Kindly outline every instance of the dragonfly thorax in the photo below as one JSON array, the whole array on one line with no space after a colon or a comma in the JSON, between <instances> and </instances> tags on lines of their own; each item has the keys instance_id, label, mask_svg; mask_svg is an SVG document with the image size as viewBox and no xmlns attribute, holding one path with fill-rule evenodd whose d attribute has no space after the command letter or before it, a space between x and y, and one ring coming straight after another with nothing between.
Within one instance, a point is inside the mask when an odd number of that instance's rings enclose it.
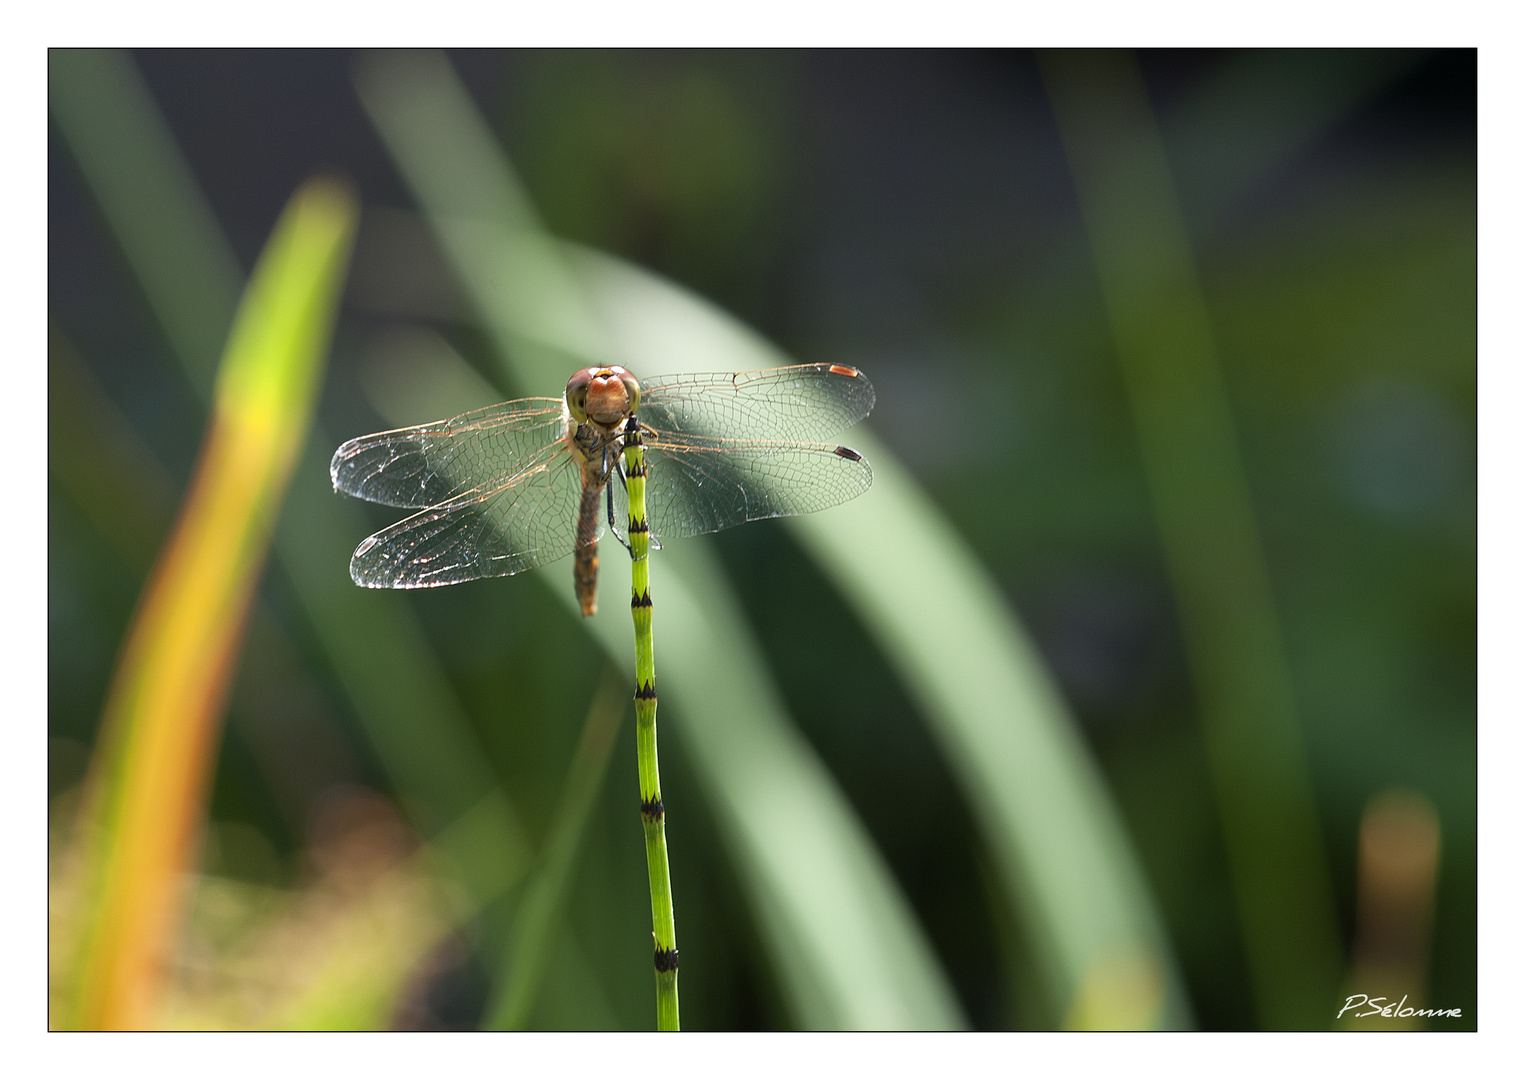
<instances>
[{"instance_id":1,"label":"dragonfly thorax","mask_svg":"<svg viewBox=\"0 0 1525 1080\"><path fill-rule=\"evenodd\" d=\"M623 450L623 421L606 425L590 418L579 423L573 415L566 429L566 443L579 467L599 486L607 480L615 461Z\"/></svg>"},{"instance_id":2,"label":"dragonfly thorax","mask_svg":"<svg viewBox=\"0 0 1525 1080\"><path fill-rule=\"evenodd\" d=\"M589 421L605 426L615 426L638 407L640 398L639 382L628 370L617 366L583 368L570 377L564 396L571 415L579 424Z\"/></svg>"},{"instance_id":3,"label":"dragonfly thorax","mask_svg":"<svg viewBox=\"0 0 1525 1080\"><path fill-rule=\"evenodd\" d=\"M531 398L494 405L446 420L351 439L336 451L329 470L335 490L415 512L363 543L350 562L355 582L376 589L429 587L516 573L575 553L579 600L591 611L600 521L628 525L631 489L638 488L647 508L644 531L650 543L720 531L748 521L810 513L841 503L868 490L873 475L864 456L827 439L866 416L875 401L872 386L859 370L842 365L814 364L751 372L690 373L637 379L619 366L588 367L572 377L562 398Z\"/></svg>"}]
</instances>

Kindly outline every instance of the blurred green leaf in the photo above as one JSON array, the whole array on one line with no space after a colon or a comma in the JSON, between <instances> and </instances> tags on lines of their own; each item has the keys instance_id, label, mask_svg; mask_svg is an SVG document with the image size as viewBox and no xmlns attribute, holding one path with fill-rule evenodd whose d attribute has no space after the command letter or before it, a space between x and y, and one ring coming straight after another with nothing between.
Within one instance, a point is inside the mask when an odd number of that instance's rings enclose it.
<instances>
[{"instance_id":1,"label":"blurred green leaf","mask_svg":"<svg viewBox=\"0 0 1525 1080\"><path fill-rule=\"evenodd\" d=\"M1338 978L1339 936L1303 742L1250 498L1210 325L1164 150L1136 64L1127 53L1069 53L1047 56L1043 70L1074 174L1119 360L1122 366L1199 697L1199 710L1232 867L1241 920L1263 1025L1291 1029L1328 1026Z\"/></svg>"},{"instance_id":2,"label":"blurred green leaf","mask_svg":"<svg viewBox=\"0 0 1525 1080\"><path fill-rule=\"evenodd\" d=\"M275 540L276 556L290 577L369 736L424 835L431 837L469 890L474 905L484 909L514 884L528 868L529 850L515 812L493 776L463 708L404 597L356 590L345 571L352 548L370 529L360 508L333 497L327 467L335 440L314 423L305 455L295 471ZM50 69L50 109L157 316L191 384L207 399L212 382L204 342L215 326L219 341L228 326L241 284L227 244L129 58L110 51L84 50L57 54Z\"/></svg>"},{"instance_id":3,"label":"blurred green leaf","mask_svg":"<svg viewBox=\"0 0 1525 1080\"><path fill-rule=\"evenodd\" d=\"M788 528L843 592L905 680L969 798L1001 873L1001 886L1030 934L1055 1014L1065 1018L1085 986L1140 967L1153 973L1146 1000L1128 999L1116 1016L1092 1017L1099 1026L1189 1026L1190 1010L1149 892L1109 795L1041 661L1000 594L1000 588L885 445L861 428L842 437L874 464L874 487L867 495L828 512L787 519ZM620 261L576 248L571 263L635 371L747 370L785 365L794 361L710 303Z\"/></svg>"},{"instance_id":4,"label":"blurred green leaf","mask_svg":"<svg viewBox=\"0 0 1525 1080\"><path fill-rule=\"evenodd\" d=\"M500 976L493 1000L489 1002L483 1027L505 1030L522 1029L527 1022L565 902L565 895L589 816L601 790L620 721L628 706L628 689L623 678L611 668L595 693L569 772L539 866L526 884L525 895L517 907L504 960L504 974Z\"/></svg>"},{"instance_id":5,"label":"blurred green leaf","mask_svg":"<svg viewBox=\"0 0 1525 1080\"><path fill-rule=\"evenodd\" d=\"M1420 53L1405 50L1266 49L1234 54L1186 100L1160 119L1160 134L1173 167L1173 177L1180 192L1181 211L1196 240L1209 239L1249 193L1277 169L1370 101L1419 62Z\"/></svg>"},{"instance_id":6,"label":"blurred green leaf","mask_svg":"<svg viewBox=\"0 0 1525 1080\"><path fill-rule=\"evenodd\" d=\"M702 540L665 550L652 566L662 693L697 764L801 1025L825 1028L939 1028L962 1025L961 1011L902 894L830 775L788 720L735 600ZM613 354L554 241L543 234L494 142L442 57L391 53L370 58L356 75L362 99L413 188L496 342L513 383L545 391L559 388L574 368ZM606 605L587 624L617 663L633 671L629 619L622 605ZM607 558L600 587L610 596L628 590L628 562ZM564 566L540 572L557 596L575 605Z\"/></svg>"},{"instance_id":7,"label":"blurred green leaf","mask_svg":"<svg viewBox=\"0 0 1525 1080\"><path fill-rule=\"evenodd\" d=\"M278 222L240 304L216 381L215 400L194 479L138 607L113 676L81 813L83 914L76 1002L66 1024L91 1029L137 1029L152 1025L181 912L181 882L192 860L215 758L228 686L272 532L295 458L311 423L359 209L348 187L323 179L299 188Z\"/></svg>"},{"instance_id":8,"label":"blurred green leaf","mask_svg":"<svg viewBox=\"0 0 1525 1080\"><path fill-rule=\"evenodd\" d=\"M130 59L119 50L57 49L49 53L49 107L143 290L194 387L204 399L210 395L216 365L243 286L241 270L196 181Z\"/></svg>"}]
</instances>

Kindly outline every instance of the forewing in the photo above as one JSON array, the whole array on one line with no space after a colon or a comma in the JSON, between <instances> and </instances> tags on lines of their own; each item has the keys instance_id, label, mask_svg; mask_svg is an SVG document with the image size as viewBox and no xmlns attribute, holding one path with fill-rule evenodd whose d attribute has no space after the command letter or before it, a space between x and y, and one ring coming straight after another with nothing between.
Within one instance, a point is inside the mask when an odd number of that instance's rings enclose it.
<instances>
[{"instance_id":1,"label":"forewing","mask_svg":"<svg viewBox=\"0 0 1525 1080\"><path fill-rule=\"evenodd\" d=\"M870 413L876 397L868 379L856 369L842 365L810 364L735 374L701 374L666 376L642 381L638 415L645 424L676 436L733 440L819 443L832 439Z\"/></svg>"},{"instance_id":2,"label":"forewing","mask_svg":"<svg viewBox=\"0 0 1525 1080\"><path fill-rule=\"evenodd\" d=\"M652 431L646 437L648 521L653 535L660 541L715 532L750 521L815 512L845 502L868 490L873 480L869 463L853 451L833 445L709 439ZM625 490L617 478L611 480L617 521L623 530L628 509Z\"/></svg>"},{"instance_id":3,"label":"forewing","mask_svg":"<svg viewBox=\"0 0 1525 1080\"><path fill-rule=\"evenodd\" d=\"M581 470L559 444L547 447L507 482L495 488L465 492L407 518L370 537L356 549L349 568L356 584L376 588L418 588L448 585L484 577L507 575L557 560L572 551L575 538L575 521L581 490Z\"/></svg>"},{"instance_id":4,"label":"forewing","mask_svg":"<svg viewBox=\"0 0 1525 1080\"><path fill-rule=\"evenodd\" d=\"M542 456L547 447L559 443L565 433L565 419L560 398L529 398L499 404L443 421L360 437L342 444L331 461L331 477L335 490L381 504L407 508L437 507L471 491L495 490L509 484Z\"/></svg>"}]
</instances>

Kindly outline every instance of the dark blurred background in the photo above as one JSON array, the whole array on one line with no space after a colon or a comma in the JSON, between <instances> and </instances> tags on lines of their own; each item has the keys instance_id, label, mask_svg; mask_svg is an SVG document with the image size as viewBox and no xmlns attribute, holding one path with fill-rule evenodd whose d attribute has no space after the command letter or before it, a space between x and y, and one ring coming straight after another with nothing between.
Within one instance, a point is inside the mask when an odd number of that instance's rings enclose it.
<instances>
[{"instance_id":1,"label":"dark blurred background","mask_svg":"<svg viewBox=\"0 0 1525 1080\"><path fill-rule=\"evenodd\" d=\"M1037 62L1028 52L450 52L451 62L498 133L552 232L617 254L681 282L747 321L801 362L849 362L869 372L880 395L869 425L895 449L984 562L1040 646L1127 820L1204 1028L1255 1028L1257 1019L1188 667L1133 424L1069 167ZM1218 348L1300 716L1344 946L1356 942L1359 824L1374 795L1398 787L1432 805L1441 835L1427 998L1476 1016L1476 65L1474 52L1317 54L1147 50L1136 57L1163 135ZM339 439L384 427L361 386L366 360L401 326L430 325L489 377L488 345L410 208L413 202L357 101L344 51L143 51L131 54L247 273L294 187L321 169L351 178L365 212L320 414ZM985 1029L1032 1025L1031 991L1009 975L1014 933L995 912L988 863L957 786L892 672L816 568L771 522L721 534L718 545L794 717L855 805L923 922L972 1023ZM312 829L338 791L390 791L287 581L273 564L261 594L291 647L240 668L212 796L208 872L270 888L293 888L312 871ZM588 697L564 692L602 662L565 610L539 589L500 579L410 597L530 835L546 829ZM55 129L49 147L49 308L54 327L159 468L144 490L182 491L202 437L202 412ZM49 497L49 791L62 796L81 779L114 660L148 567L55 483ZM679 740L663 742L675 879L686 957L705 955L704 993L683 1002L690 1027L778 1027L788 1022ZM625 723L574 885L569 915L592 962L587 984L557 991L603 1012L544 1006L542 1025L646 1026L650 976L607 974L641 949L645 870L633 823L633 728ZM474 1027L487 999L491 965L455 938L414 975L400 1024ZM1266 142L1240 72L1252 62L1294 83L1334 71L1277 159L1243 176ZM973 455L964 436L994 390L1001 394L1001 454ZM496 721L508 697L538 718L533 727ZM143 535L163 538L171 518L144 510ZM404 281L376 269L400 262L414 267Z\"/></svg>"}]
</instances>

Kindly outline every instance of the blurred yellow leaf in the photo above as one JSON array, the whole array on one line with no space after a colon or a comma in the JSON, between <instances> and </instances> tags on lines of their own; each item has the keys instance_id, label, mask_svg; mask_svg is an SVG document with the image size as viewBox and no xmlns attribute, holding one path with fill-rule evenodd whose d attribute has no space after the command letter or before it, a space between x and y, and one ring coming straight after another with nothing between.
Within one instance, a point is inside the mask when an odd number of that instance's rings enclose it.
<instances>
[{"instance_id":1,"label":"blurred yellow leaf","mask_svg":"<svg viewBox=\"0 0 1525 1080\"><path fill-rule=\"evenodd\" d=\"M135 1028L147 1025L164 976L165 957L178 922L182 884L197 833L218 739L218 726L251 601L292 469L309 429L357 217L354 196L341 184L319 179L296 193L274 231L243 298L218 376L213 412L190 491L138 607L118 661L85 791L80 833L82 886L79 951L74 954L72 1004L54 1025L91 1028Z\"/></svg>"}]
</instances>

